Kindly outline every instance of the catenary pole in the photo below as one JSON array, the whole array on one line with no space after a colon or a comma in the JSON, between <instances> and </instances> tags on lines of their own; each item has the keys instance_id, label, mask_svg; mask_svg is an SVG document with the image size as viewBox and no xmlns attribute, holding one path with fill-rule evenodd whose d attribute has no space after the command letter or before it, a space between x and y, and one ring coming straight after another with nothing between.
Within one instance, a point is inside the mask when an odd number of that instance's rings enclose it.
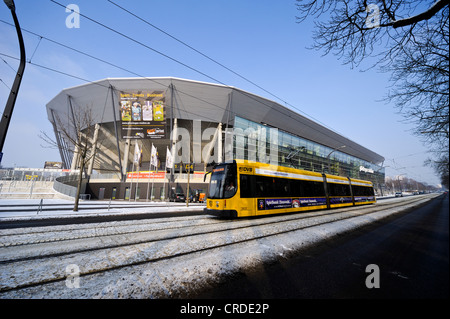
<instances>
[{"instance_id":1,"label":"catenary pole","mask_svg":"<svg viewBox=\"0 0 450 319\"><path fill-rule=\"evenodd\" d=\"M19 41L20 51L20 62L18 70L8 99L0 123L0 164L2 158L3 152L3 148L14 107L17 96L24 71L26 63L26 59L25 48L21 31L17 16L16 17L14 1L12 0L4 0L5 3L10 10L14 21Z\"/></svg>"}]
</instances>

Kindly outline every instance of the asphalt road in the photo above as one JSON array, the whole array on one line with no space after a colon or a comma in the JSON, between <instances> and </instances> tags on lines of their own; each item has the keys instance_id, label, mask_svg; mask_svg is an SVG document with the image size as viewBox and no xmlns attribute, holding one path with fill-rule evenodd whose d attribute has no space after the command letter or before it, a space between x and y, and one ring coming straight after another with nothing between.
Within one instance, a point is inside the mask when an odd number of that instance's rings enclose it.
<instances>
[{"instance_id":1,"label":"asphalt road","mask_svg":"<svg viewBox=\"0 0 450 319\"><path fill-rule=\"evenodd\" d=\"M259 269L237 275L218 287L199 294L196 298L307 298L315 299L356 298L372 299L385 298L389 299L402 298L449 298L449 195L443 195L414 210L363 228L307 250L289 259L282 259L275 263L263 266ZM365 269L370 264L372 268Z\"/></svg>"}]
</instances>

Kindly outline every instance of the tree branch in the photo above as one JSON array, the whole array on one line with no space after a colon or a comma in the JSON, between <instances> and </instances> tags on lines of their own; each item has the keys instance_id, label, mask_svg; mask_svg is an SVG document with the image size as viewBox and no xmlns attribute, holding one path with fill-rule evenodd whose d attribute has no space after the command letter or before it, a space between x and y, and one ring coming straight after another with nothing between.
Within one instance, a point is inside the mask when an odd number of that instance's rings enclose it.
<instances>
[{"instance_id":1,"label":"tree branch","mask_svg":"<svg viewBox=\"0 0 450 319\"><path fill-rule=\"evenodd\" d=\"M446 6L449 5L449 0L438 0L427 10L417 15L403 19L391 22L385 25L387 26L391 25L395 28L411 25L418 22L432 18L434 15Z\"/></svg>"}]
</instances>

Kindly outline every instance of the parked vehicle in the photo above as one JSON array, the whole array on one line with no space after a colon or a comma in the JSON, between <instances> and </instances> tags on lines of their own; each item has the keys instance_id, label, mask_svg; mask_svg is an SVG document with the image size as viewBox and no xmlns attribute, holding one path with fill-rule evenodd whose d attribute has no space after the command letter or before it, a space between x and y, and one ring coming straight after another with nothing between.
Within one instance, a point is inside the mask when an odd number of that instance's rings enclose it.
<instances>
[{"instance_id":1,"label":"parked vehicle","mask_svg":"<svg viewBox=\"0 0 450 319\"><path fill-rule=\"evenodd\" d=\"M178 202L184 202L186 201L186 197L185 197L184 193L179 193L181 192L175 193L176 192L171 192L169 197L169 201Z\"/></svg>"},{"instance_id":2,"label":"parked vehicle","mask_svg":"<svg viewBox=\"0 0 450 319\"><path fill-rule=\"evenodd\" d=\"M204 202L205 200L205 192L201 189L191 189L190 192L190 202Z\"/></svg>"}]
</instances>

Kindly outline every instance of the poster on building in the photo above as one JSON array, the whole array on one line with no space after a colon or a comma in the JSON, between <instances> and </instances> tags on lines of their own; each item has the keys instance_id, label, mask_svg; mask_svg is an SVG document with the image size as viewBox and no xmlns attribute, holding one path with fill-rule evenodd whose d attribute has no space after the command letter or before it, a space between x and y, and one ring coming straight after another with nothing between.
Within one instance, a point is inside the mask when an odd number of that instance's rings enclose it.
<instances>
[{"instance_id":1,"label":"poster on building","mask_svg":"<svg viewBox=\"0 0 450 319\"><path fill-rule=\"evenodd\" d=\"M44 167L45 169L49 168L58 169L62 169L63 163L61 162L49 161L45 161Z\"/></svg>"},{"instance_id":2,"label":"poster on building","mask_svg":"<svg viewBox=\"0 0 450 319\"><path fill-rule=\"evenodd\" d=\"M119 98L121 119L121 137L124 139L162 139L166 137L166 130L165 97L162 91L137 91L139 92L125 93L121 93Z\"/></svg>"}]
</instances>

